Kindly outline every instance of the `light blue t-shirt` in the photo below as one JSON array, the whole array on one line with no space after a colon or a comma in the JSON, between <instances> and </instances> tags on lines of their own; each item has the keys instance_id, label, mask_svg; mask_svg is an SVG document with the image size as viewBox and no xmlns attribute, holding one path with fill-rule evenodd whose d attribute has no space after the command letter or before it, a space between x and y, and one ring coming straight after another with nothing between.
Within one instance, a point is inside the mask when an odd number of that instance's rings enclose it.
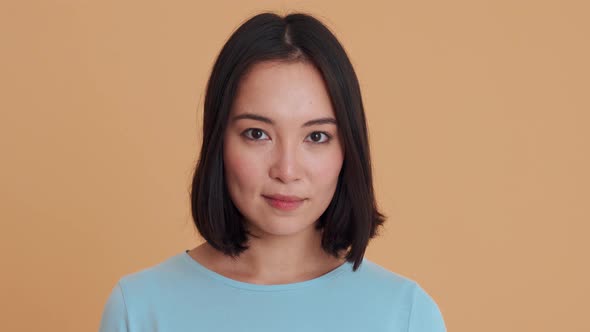
<instances>
[{"instance_id":1,"label":"light blue t-shirt","mask_svg":"<svg viewBox=\"0 0 590 332\"><path fill-rule=\"evenodd\" d=\"M365 258L357 271L352 271L352 263L347 262L339 267L319 277L306 281L287 284L271 285L252 284L231 279L206 268L191 257L186 250L151 267L122 277L114 287L104 307L98 332L162 332L207 331L234 332L238 331L277 332L303 331L308 332L351 332L442 332L447 330L437 303L415 281L390 271Z\"/></svg>"}]
</instances>

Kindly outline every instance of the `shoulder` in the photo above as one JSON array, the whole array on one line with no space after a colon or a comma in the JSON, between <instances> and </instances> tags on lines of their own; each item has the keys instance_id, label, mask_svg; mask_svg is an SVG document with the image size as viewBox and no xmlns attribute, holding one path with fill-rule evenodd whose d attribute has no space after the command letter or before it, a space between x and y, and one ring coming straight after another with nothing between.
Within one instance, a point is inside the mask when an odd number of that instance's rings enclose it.
<instances>
[{"instance_id":1,"label":"shoulder","mask_svg":"<svg viewBox=\"0 0 590 332\"><path fill-rule=\"evenodd\" d=\"M152 265L120 277L112 291L111 296L123 303L131 313L133 308L146 307L157 304L168 294L172 294L182 292L188 287L199 287L203 286L199 279L191 275L190 265L187 265L182 254L176 254Z\"/></svg>"},{"instance_id":2,"label":"shoulder","mask_svg":"<svg viewBox=\"0 0 590 332\"><path fill-rule=\"evenodd\" d=\"M118 284L124 294L135 299L143 298L144 301L146 297L152 296L156 296L164 292L168 292L183 286L186 284L190 270L187 270L187 266L184 261L181 253L169 257L148 267L139 270L135 272L124 275L118 280Z\"/></svg>"},{"instance_id":3,"label":"shoulder","mask_svg":"<svg viewBox=\"0 0 590 332\"><path fill-rule=\"evenodd\" d=\"M416 284L416 282L410 278L397 272L392 271L366 258L364 258L357 271L349 273L349 278L357 282L362 283L366 287L379 289L381 292L388 291L399 293L411 293Z\"/></svg>"},{"instance_id":4,"label":"shoulder","mask_svg":"<svg viewBox=\"0 0 590 332\"><path fill-rule=\"evenodd\" d=\"M410 332L446 332L446 326L440 309L432 296L425 291L417 282L413 292L413 298L412 305L409 317L408 330Z\"/></svg>"},{"instance_id":5,"label":"shoulder","mask_svg":"<svg viewBox=\"0 0 590 332\"><path fill-rule=\"evenodd\" d=\"M442 314L436 302L419 282L409 277L396 272L391 271L380 265L365 258L357 271L349 275L361 284L364 291L368 291L377 300L383 299L393 310L392 315L402 318L407 324L409 332L445 332L446 329Z\"/></svg>"},{"instance_id":6,"label":"shoulder","mask_svg":"<svg viewBox=\"0 0 590 332\"><path fill-rule=\"evenodd\" d=\"M128 274L121 277L112 288L104 307L99 330L101 332L105 331L114 332L125 332L133 330L138 326L138 322L144 321L143 315L163 302L165 294L175 291L180 291L184 284L181 282L186 279L186 267L182 264L181 255L174 255L149 267Z\"/></svg>"}]
</instances>

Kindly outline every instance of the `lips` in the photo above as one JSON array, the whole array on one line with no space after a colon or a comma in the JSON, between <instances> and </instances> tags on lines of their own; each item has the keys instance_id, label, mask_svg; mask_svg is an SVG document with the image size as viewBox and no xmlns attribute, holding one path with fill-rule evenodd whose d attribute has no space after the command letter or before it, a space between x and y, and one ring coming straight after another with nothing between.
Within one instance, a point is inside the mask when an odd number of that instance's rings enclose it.
<instances>
[{"instance_id":1,"label":"lips","mask_svg":"<svg viewBox=\"0 0 590 332\"><path fill-rule=\"evenodd\" d=\"M280 210L289 211L294 210L301 206L306 199L296 196L292 196L276 194L272 195L263 195L267 203L273 207Z\"/></svg>"},{"instance_id":2,"label":"lips","mask_svg":"<svg viewBox=\"0 0 590 332\"><path fill-rule=\"evenodd\" d=\"M288 202L295 202L304 200L305 199L298 196L291 196L278 194L274 194L272 195L263 195L264 197L269 198L275 200L283 201Z\"/></svg>"}]
</instances>

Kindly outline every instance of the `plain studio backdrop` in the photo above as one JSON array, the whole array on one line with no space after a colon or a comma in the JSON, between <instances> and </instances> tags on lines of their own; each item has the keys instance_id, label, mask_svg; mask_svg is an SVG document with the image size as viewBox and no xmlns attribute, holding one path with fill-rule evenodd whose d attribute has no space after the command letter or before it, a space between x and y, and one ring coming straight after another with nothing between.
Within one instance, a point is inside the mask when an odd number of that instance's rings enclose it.
<instances>
[{"instance_id":1,"label":"plain studio backdrop","mask_svg":"<svg viewBox=\"0 0 590 332\"><path fill-rule=\"evenodd\" d=\"M3 1L0 5L0 204L1 306L0 331L95 331L108 294L120 276L148 267L201 242L191 222L188 192L192 170L199 153L204 87L216 55L233 30L244 20L261 11L287 12L304 11L318 17L335 32L350 56L360 81L368 120L378 203L388 217L382 236L372 241L365 256L389 269L418 281L439 304L449 331L590 331L589 311L590 133L590 9L586 1L320 1Z\"/></svg>"}]
</instances>

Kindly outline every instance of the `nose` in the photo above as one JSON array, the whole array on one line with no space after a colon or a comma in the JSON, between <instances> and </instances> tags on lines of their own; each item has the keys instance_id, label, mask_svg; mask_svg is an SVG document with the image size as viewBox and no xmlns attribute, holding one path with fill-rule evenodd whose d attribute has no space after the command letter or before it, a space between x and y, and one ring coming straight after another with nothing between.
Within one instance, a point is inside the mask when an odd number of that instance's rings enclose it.
<instances>
[{"instance_id":1,"label":"nose","mask_svg":"<svg viewBox=\"0 0 590 332\"><path fill-rule=\"evenodd\" d=\"M269 176L272 178L285 183L296 181L301 179L302 173L301 175L302 170L298 158L298 150L296 144L291 144L286 142L277 146L274 152L269 171Z\"/></svg>"}]
</instances>

